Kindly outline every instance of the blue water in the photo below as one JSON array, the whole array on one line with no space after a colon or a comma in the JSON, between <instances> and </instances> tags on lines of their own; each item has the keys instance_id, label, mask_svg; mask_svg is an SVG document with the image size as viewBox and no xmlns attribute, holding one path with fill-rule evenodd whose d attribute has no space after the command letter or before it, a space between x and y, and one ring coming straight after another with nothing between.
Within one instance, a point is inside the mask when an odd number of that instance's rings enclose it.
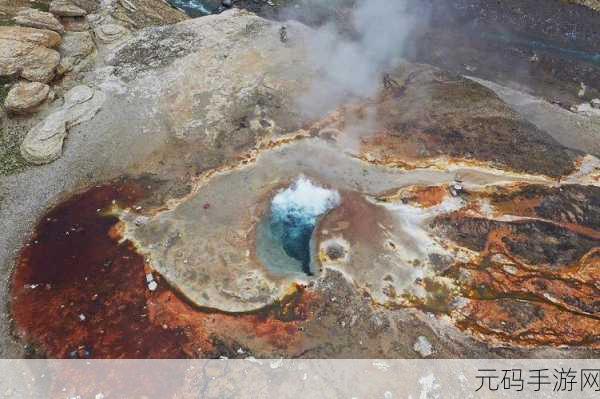
<instances>
[{"instance_id":1,"label":"blue water","mask_svg":"<svg viewBox=\"0 0 600 399\"><path fill-rule=\"evenodd\" d=\"M219 11L220 9L220 1L212 0L214 1L188 0L167 0L171 5L182 10L188 15L192 17L197 17L209 15Z\"/></svg>"},{"instance_id":2,"label":"blue water","mask_svg":"<svg viewBox=\"0 0 600 399\"><path fill-rule=\"evenodd\" d=\"M503 42L507 44L518 45L527 47L533 50L545 51L554 53L568 59L574 59L590 63L595 65L600 66L600 53L589 52L562 47L532 39L505 33L497 33L493 34L489 33L483 33L482 35L484 38Z\"/></svg>"},{"instance_id":3,"label":"blue water","mask_svg":"<svg viewBox=\"0 0 600 399\"><path fill-rule=\"evenodd\" d=\"M312 236L321 216L338 205L340 201L340 197L337 191L327 189L314 184L307 178L300 176L290 187L279 192L273 199L270 210L263 221L257 228L257 253L262 262L273 272L277 274L297 274L314 275L312 263L313 254L312 245Z\"/></svg>"}]
</instances>

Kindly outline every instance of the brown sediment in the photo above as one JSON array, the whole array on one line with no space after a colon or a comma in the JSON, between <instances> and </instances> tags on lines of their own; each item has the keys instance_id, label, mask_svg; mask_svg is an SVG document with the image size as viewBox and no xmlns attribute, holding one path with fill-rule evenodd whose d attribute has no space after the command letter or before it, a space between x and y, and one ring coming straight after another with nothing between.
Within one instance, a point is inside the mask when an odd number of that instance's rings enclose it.
<instances>
[{"instance_id":1,"label":"brown sediment","mask_svg":"<svg viewBox=\"0 0 600 399\"><path fill-rule=\"evenodd\" d=\"M461 310L462 318L458 326L477 335L489 343L501 345L536 346L544 345L561 346L586 346L593 349L600 349L600 320L563 311L546 303L522 300L517 298L500 298L491 300L471 300L467 306Z\"/></svg>"},{"instance_id":2,"label":"brown sediment","mask_svg":"<svg viewBox=\"0 0 600 399\"><path fill-rule=\"evenodd\" d=\"M115 204L122 208L136 206L149 194L144 182L126 179L95 187L64 202L47 213L39 223L31 240L21 251L13 278L11 306L15 332L22 340L34 346L40 355L58 358L166 358L219 357L225 349L222 342L230 343L231 353L242 346L248 352L271 353L279 351L292 354L302 349L302 336L298 333L300 323L310 316L310 303L316 299L303 289L269 308L253 313L237 315L195 308L157 274L152 272L129 241L119 242L117 218L106 212ZM148 289L146 277L149 272L158 283L158 288L153 293Z\"/></svg>"},{"instance_id":3,"label":"brown sediment","mask_svg":"<svg viewBox=\"0 0 600 399\"><path fill-rule=\"evenodd\" d=\"M492 192L471 193L472 198L487 198L494 211L494 217L510 216L518 219L507 222L470 216L461 211L437 218L433 228L440 228L444 235L460 245L478 253L468 262L457 263L446 273L457 280L462 296L468 299L466 305L454 311L458 326L491 344L517 346L566 345L600 348L600 287L597 282L600 265L600 237L597 227L598 213L597 198L598 188L573 185L558 187L521 184L494 188Z\"/></svg>"},{"instance_id":4,"label":"brown sediment","mask_svg":"<svg viewBox=\"0 0 600 399\"><path fill-rule=\"evenodd\" d=\"M391 192L381 194L378 198L378 200L386 202L396 202L401 201L404 203L409 203L417 205L424 208L430 208L441 204L449 194L448 187L446 186L413 186L406 189L395 190Z\"/></svg>"},{"instance_id":5,"label":"brown sediment","mask_svg":"<svg viewBox=\"0 0 600 399\"><path fill-rule=\"evenodd\" d=\"M378 242L383 240L381 228L377 223L385 223L387 217L386 210L368 201L360 193L347 191L343 191L341 205L330 211L322 220L318 227L317 236L322 240L329 236L334 236L338 234L343 234L344 238L349 242L351 246L365 241Z\"/></svg>"}]
</instances>

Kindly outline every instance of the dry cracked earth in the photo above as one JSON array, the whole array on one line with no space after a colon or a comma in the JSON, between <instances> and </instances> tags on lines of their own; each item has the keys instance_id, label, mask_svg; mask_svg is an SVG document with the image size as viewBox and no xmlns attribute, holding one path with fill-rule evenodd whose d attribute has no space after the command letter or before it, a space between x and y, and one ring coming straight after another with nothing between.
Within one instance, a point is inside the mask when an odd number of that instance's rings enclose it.
<instances>
[{"instance_id":1,"label":"dry cracked earth","mask_svg":"<svg viewBox=\"0 0 600 399\"><path fill-rule=\"evenodd\" d=\"M4 296L11 327L2 353L33 357L74 358L379 358L598 357L600 336L600 160L579 145L565 146L567 132L548 132L487 87L460 74L429 65L406 61L384 73L370 97L349 97L347 101L306 117L295 102L320 78L305 52L311 29L297 22L288 23L289 41L280 40L280 23L237 10L128 35L111 47L99 47L97 65L85 75L85 82L104 92L110 105L69 135L106 134L119 161L111 163L100 138L87 148L70 136L58 164L76 167L82 156L99 160L81 165L83 172L30 208L35 217L10 224L16 230L6 242L14 246L13 257L2 255L11 276ZM2 206L8 214L22 180L36 175L41 165L9 177ZM556 86L532 80L542 93ZM554 113L567 112L564 106L548 103ZM119 128L127 115L134 115L134 122ZM569 91L572 80L559 88Z\"/></svg>"}]
</instances>

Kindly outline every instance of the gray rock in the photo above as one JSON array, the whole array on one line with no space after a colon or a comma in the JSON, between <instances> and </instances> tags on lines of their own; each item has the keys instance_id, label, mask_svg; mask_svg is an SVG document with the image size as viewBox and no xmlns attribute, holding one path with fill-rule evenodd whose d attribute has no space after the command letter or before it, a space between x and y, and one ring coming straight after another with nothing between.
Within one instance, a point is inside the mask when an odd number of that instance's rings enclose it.
<instances>
[{"instance_id":1,"label":"gray rock","mask_svg":"<svg viewBox=\"0 0 600 399\"><path fill-rule=\"evenodd\" d=\"M65 102L62 108L56 111L30 130L21 146L21 153L24 159L30 163L38 165L49 163L61 157L64 140L66 138L68 129L93 118L100 109L105 100L105 95L100 91L96 91L86 86L81 85L73 88L65 94Z\"/></svg>"},{"instance_id":2,"label":"gray rock","mask_svg":"<svg viewBox=\"0 0 600 399\"><path fill-rule=\"evenodd\" d=\"M424 336L419 336L413 347L413 349L417 352L424 358L431 356L434 352L431 344L428 339Z\"/></svg>"},{"instance_id":3,"label":"gray rock","mask_svg":"<svg viewBox=\"0 0 600 399\"><path fill-rule=\"evenodd\" d=\"M31 8L19 10L13 19L16 24L21 26L42 29L46 29L58 32L59 33L64 33L64 27L55 16L50 13Z\"/></svg>"},{"instance_id":4,"label":"gray rock","mask_svg":"<svg viewBox=\"0 0 600 399\"><path fill-rule=\"evenodd\" d=\"M102 42L106 44L113 43L123 38L128 34L128 30L120 25L114 24L104 24L99 26L95 29L96 37Z\"/></svg>"},{"instance_id":5,"label":"gray rock","mask_svg":"<svg viewBox=\"0 0 600 399\"><path fill-rule=\"evenodd\" d=\"M62 112L55 112L37 125L32 128L21 145L21 153L24 159L31 164L40 165L52 162L61 156L63 143L67 133L65 120Z\"/></svg>"},{"instance_id":6,"label":"gray rock","mask_svg":"<svg viewBox=\"0 0 600 399\"><path fill-rule=\"evenodd\" d=\"M75 17L80 16L85 16L87 13L87 11L75 5L69 1L65 0L54 0L50 2L50 7L49 11L53 14L59 16Z\"/></svg>"},{"instance_id":7,"label":"gray rock","mask_svg":"<svg viewBox=\"0 0 600 399\"><path fill-rule=\"evenodd\" d=\"M84 61L92 54L95 48L94 42L89 32L68 32L64 35L63 42L59 47L58 50L61 56L60 64L57 69L58 74L63 74L74 70L78 71L80 66L85 65Z\"/></svg>"},{"instance_id":8,"label":"gray rock","mask_svg":"<svg viewBox=\"0 0 600 399\"><path fill-rule=\"evenodd\" d=\"M49 86L43 83L35 82L20 82L11 88L5 100L5 107L9 112L22 114L23 113L30 113L35 111L47 98L50 90Z\"/></svg>"},{"instance_id":9,"label":"gray rock","mask_svg":"<svg viewBox=\"0 0 600 399\"><path fill-rule=\"evenodd\" d=\"M593 99L591 102L592 107L596 109L600 109L600 99L596 98L597 99Z\"/></svg>"}]
</instances>

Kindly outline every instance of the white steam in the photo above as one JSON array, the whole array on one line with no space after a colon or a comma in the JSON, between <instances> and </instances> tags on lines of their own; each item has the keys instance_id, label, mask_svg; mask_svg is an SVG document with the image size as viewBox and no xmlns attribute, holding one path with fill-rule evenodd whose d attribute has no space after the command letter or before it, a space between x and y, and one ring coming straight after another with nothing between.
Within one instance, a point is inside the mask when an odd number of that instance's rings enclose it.
<instances>
[{"instance_id":1,"label":"white steam","mask_svg":"<svg viewBox=\"0 0 600 399\"><path fill-rule=\"evenodd\" d=\"M309 40L308 47L310 60L317 68L319 76L308 95L301 100L301 106L310 114L317 114L324 109L329 110L351 97L372 97L380 86L382 73L389 71L400 65L410 46L415 30L419 24L427 20L426 13L422 7L409 6L409 0L358 0L356 4L340 22L330 22L319 29ZM327 3L327 0L320 0L319 3ZM340 32L352 32L346 34Z\"/></svg>"},{"instance_id":2,"label":"white steam","mask_svg":"<svg viewBox=\"0 0 600 399\"><path fill-rule=\"evenodd\" d=\"M340 196L337 191L324 188L314 184L310 180L304 176L299 176L292 186L280 192L273 198L272 205L272 210L274 214L281 215L288 215L295 214L301 217L310 223L315 223L317 217L338 206L340 202Z\"/></svg>"}]
</instances>

